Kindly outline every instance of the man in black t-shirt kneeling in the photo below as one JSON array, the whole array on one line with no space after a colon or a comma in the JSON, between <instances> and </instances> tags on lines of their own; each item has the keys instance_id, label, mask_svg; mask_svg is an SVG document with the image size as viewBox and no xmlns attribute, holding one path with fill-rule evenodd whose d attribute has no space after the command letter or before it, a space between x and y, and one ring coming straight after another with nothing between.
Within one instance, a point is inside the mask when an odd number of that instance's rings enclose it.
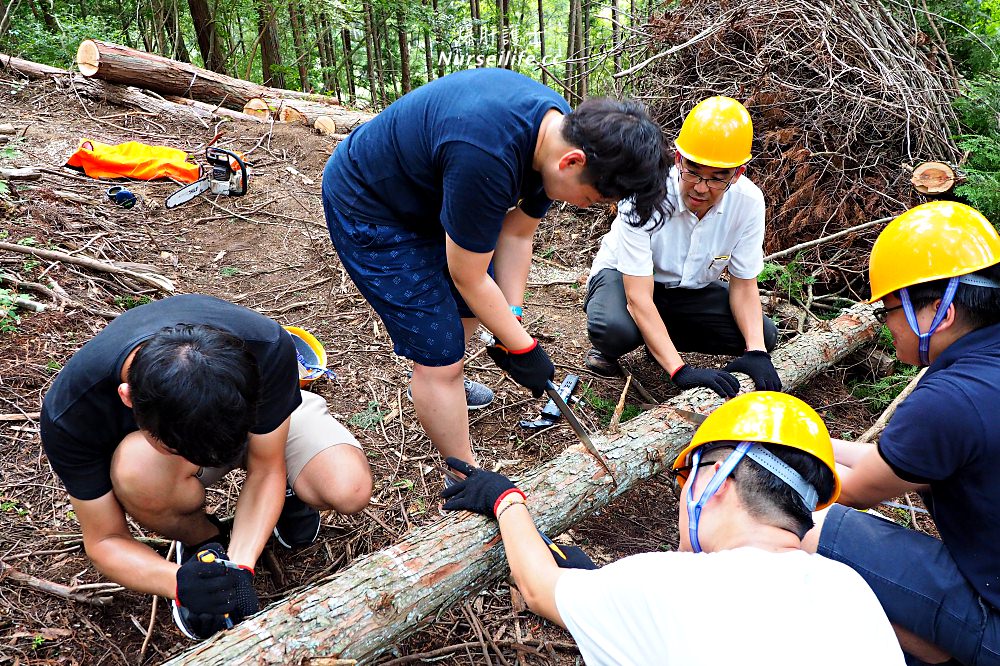
<instances>
[{"instance_id":1,"label":"man in black t-shirt kneeling","mask_svg":"<svg viewBox=\"0 0 1000 666\"><path fill-rule=\"evenodd\" d=\"M259 610L252 584L253 568L272 531L285 548L312 544L320 527L319 509L349 514L361 511L371 498L371 475L364 453L354 437L331 416L321 396L300 391L295 346L290 335L272 320L249 309L203 295L181 295L141 306L119 316L71 358L44 398L41 419L42 443L52 466L67 489L83 534L85 550L97 568L109 579L131 589L174 599L173 614L178 627L190 638L204 638ZM239 466L247 469L230 532L204 511L205 487ZM145 528L177 541L175 562L168 562L131 536L125 514Z\"/></svg>"}]
</instances>

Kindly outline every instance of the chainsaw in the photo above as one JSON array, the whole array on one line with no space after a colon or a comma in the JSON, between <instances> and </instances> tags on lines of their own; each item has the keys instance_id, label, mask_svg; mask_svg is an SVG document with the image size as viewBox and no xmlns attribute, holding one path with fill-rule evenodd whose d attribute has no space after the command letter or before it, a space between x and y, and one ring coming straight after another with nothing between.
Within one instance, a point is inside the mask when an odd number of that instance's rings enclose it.
<instances>
[{"instance_id":1,"label":"chainsaw","mask_svg":"<svg viewBox=\"0 0 1000 666\"><path fill-rule=\"evenodd\" d=\"M243 159L234 152L216 147L207 147L205 153L205 157L211 169L201 166L201 178L168 196L165 203L166 208L173 208L183 204L206 192L211 192L216 195L243 196L247 193L248 179L247 166Z\"/></svg>"}]
</instances>

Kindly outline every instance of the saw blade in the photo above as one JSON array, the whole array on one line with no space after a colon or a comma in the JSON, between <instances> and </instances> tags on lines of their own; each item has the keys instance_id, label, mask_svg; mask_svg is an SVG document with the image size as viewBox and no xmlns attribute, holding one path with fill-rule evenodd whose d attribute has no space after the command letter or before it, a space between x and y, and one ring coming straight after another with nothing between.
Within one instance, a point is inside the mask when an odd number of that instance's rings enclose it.
<instances>
[{"instance_id":1,"label":"saw blade","mask_svg":"<svg viewBox=\"0 0 1000 666\"><path fill-rule=\"evenodd\" d=\"M189 201L210 189L211 184L209 178L203 178L176 191L167 197L165 207L169 209L183 204Z\"/></svg>"}]
</instances>

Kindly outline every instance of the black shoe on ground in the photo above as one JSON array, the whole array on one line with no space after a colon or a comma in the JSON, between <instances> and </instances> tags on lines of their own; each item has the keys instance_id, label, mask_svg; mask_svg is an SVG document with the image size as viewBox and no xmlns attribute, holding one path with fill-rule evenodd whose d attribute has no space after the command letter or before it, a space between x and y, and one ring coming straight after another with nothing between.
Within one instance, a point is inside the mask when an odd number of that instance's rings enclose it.
<instances>
[{"instance_id":1,"label":"black shoe on ground","mask_svg":"<svg viewBox=\"0 0 1000 666\"><path fill-rule=\"evenodd\" d=\"M282 510L273 532L278 542L284 547L290 549L311 545L316 539L320 528L321 518L319 512L299 499L291 488L286 488L286 495Z\"/></svg>"},{"instance_id":2,"label":"black shoe on ground","mask_svg":"<svg viewBox=\"0 0 1000 666\"><path fill-rule=\"evenodd\" d=\"M596 349L592 348L587 353L584 364L587 369L601 376L608 377L617 377L622 375L622 371L616 359L609 359Z\"/></svg>"},{"instance_id":3,"label":"black shoe on ground","mask_svg":"<svg viewBox=\"0 0 1000 666\"><path fill-rule=\"evenodd\" d=\"M227 617L207 614L197 614L180 605L174 600L171 604L173 621L184 636L193 640L204 640L222 630L232 626L232 622L227 622Z\"/></svg>"}]
</instances>

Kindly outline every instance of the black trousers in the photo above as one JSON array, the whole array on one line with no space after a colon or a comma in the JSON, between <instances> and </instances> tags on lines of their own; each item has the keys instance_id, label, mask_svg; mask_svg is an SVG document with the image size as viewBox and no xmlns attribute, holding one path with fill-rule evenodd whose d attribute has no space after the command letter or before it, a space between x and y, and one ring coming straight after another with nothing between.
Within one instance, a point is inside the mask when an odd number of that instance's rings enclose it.
<instances>
[{"instance_id":1,"label":"black trousers","mask_svg":"<svg viewBox=\"0 0 1000 666\"><path fill-rule=\"evenodd\" d=\"M675 346L679 352L693 352L716 355L742 355L746 347L746 342L734 319L729 302L728 282L717 281L701 289L668 288L659 283L654 284L653 300ZM584 306L588 319L588 334L594 346L607 358L616 359L642 345L644 341L638 327L628 310L622 274L615 269L604 269L591 278ZM777 329L769 317L763 316L764 341L767 350L771 351L777 343Z\"/></svg>"}]
</instances>

